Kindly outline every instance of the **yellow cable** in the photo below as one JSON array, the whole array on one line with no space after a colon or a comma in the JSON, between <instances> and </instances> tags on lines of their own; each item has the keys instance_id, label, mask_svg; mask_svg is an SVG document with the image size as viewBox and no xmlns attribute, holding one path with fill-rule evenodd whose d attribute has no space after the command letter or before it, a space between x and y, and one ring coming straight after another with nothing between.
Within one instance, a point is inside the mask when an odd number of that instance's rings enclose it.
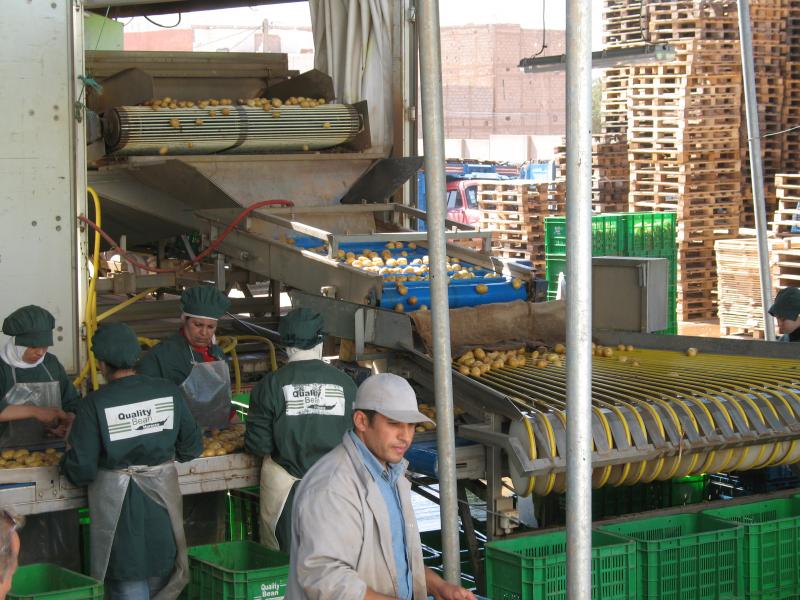
<instances>
[{"instance_id":1,"label":"yellow cable","mask_svg":"<svg viewBox=\"0 0 800 600\"><path fill-rule=\"evenodd\" d=\"M238 395L241 393L241 375L239 362L238 357L236 350L234 345L230 352L234 369L234 380L235 384L234 389L234 393Z\"/></svg>"},{"instance_id":2,"label":"yellow cable","mask_svg":"<svg viewBox=\"0 0 800 600\"><path fill-rule=\"evenodd\" d=\"M249 335L239 335L235 338L240 341L261 341L268 347L270 356L270 364L272 372L277 371L277 365L275 348L272 342L267 338L263 336Z\"/></svg>"}]
</instances>

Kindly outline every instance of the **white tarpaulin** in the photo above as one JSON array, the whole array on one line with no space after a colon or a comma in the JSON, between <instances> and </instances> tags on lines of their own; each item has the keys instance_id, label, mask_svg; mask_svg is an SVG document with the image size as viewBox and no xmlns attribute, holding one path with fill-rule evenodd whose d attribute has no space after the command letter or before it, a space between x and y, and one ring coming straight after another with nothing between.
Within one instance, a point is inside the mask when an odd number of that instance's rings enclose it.
<instances>
[{"instance_id":1,"label":"white tarpaulin","mask_svg":"<svg viewBox=\"0 0 800 600\"><path fill-rule=\"evenodd\" d=\"M337 100L348 103L366 100L368 104L372 146L389 154L392 142L391 85L392 51L391 28L391 0L309 0L315 48L315 68L327 73L332 77Z\"/></svg>"}]
</instances>

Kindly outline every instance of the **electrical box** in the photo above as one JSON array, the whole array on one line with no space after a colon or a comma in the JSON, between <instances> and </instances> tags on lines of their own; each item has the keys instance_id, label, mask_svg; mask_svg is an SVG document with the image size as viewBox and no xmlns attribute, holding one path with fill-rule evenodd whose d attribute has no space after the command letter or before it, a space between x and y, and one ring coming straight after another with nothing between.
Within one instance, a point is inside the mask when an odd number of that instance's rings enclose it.
<instances>
[{"instance_id":1,"label":"electrical box","mask_svg":"<svg viewBox=\"0 0 800 600\"><path fill-rule=\"evenodd\" d=\"M667 329L668 289L669 260L664 258L594 257L592 261L593 288L592 293L593 315L593 329L641 332L647 333Z\"/></svg>"}]
</instances>

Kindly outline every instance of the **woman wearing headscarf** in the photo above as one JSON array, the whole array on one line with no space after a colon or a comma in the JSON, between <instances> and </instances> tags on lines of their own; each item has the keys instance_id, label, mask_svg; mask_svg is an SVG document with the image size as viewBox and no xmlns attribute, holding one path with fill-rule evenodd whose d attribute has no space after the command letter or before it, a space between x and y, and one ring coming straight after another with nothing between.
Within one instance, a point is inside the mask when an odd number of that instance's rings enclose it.
<instances>
[{"instance_id":1,"label":"woman wearing headscarf","mask_svg":"<svg viewBox=\"0 0 800 600\"><path fill-rule=\"evenodd\" d=\"M75 412L80 397L78 391L67 376L64 368L55 356L47 351L53 344L53 330L56 321L50 312L38 306L30 305L17 309L4 320L1 331L9 337L0 350L0 447L31 445L42 441L43 429L48 426L53 427L68 420L65 411Z\"/></svg>"}]
</instances>

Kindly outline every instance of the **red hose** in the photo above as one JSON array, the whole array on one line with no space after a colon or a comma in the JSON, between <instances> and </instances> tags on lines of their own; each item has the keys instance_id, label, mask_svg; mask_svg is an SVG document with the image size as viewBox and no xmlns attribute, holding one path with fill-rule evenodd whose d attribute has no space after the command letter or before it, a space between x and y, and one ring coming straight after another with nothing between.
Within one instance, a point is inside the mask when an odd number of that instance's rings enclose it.
<instances>
[{"instance_id":1,"label":"red hose","mask_svg":"<svg viewBox=\"0 0 800 600\"><path fill-rule=\"evenodd\" d=\"M289 200L277 199L258 202L242 210L226 228L206 249L184 265L178 268L168 269L152 267L131 258L129 254L118 245L115 240L102 229L84 215L79 215L78 219L94 229L118 252L131 264L143 270L156 273L177 273L183 271L190 266L199 262L219 247L222 242L241 221L252 211L265 206L272 206L277 205L294 207L294 203Z\"/></svg>"}]
</instances>

